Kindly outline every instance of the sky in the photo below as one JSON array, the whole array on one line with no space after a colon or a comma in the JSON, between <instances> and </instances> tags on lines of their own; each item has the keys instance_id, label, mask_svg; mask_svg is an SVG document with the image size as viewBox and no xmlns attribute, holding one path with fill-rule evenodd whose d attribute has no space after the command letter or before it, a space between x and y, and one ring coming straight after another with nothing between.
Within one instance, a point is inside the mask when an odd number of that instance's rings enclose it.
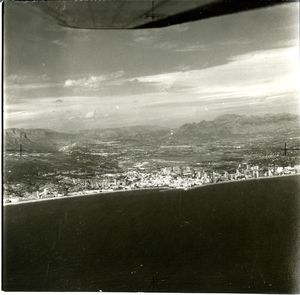
<instances>
[{"instance_id":1,"label":"sky","mask_svg":"<svg viewBox=\"0 0 300 295\"><path fill-rule=\"evenodd\" d=\"M158 125L172 127L177 127L185 123L211 120L222 114L232 114L259 115L267 113L299 113L299 56L298 3L291 3L157 29L135 30L82 30L66 28L60 26L40 12L21 2L7 2L4 9L4 115L6 128L47 128L59 131L71 131L81 129L118 127L136 125Z\"/></svg>"}]
</instances>

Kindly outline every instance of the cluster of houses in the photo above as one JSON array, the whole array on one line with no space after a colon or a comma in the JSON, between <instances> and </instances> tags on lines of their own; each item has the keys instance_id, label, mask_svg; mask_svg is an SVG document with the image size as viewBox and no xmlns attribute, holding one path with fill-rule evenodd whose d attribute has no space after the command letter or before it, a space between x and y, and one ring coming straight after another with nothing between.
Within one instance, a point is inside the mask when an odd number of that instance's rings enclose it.
<instances>
[{"instance_id":1,"label":"cluster of houses","mask_svg":"<svg viewBox=\"0 0 300 295\"><path fill-rule=\"evenodd\" d=\"M300 165L284 167L277 166L269 167L260 167L256 165L250 165L245 163L238 166L235 172L219 171L209 171L197 168L176 166L172 167L165 167L156 171L146 172L142 169L134 168L123 173L105 174L99 176L95 178L90 178L80 177L74 178L64 174L57 175L55 184L51 183L47 183L41 187L39 191L31 193L24 191L22 196L18 196L13 193L8 194L4 194L5 198L5 202L16 202L49 198L91 194L95 193L152 188L167 188L184 189L186 190L190 188L207 184L228 181L233 181L257 178L266 177L295 174L300 174Z\"/></svg>"}]
</instances>

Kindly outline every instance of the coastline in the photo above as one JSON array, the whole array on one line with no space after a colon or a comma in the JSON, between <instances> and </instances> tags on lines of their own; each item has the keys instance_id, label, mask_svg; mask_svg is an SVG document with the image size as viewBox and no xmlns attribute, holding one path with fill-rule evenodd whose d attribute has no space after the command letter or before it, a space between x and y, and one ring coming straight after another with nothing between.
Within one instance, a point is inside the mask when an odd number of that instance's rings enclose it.
<instances>
[{"instance_id":1,"label":"coastline","mask_svg":"<svg viewBox=\"0 0 300 295\"><path fill-rule=\"evenodd\" d=\"M86 197L98 195L102 195L118 193L125 192L144 191L153 190L164 190L164 191L172 189L173 188L154 187L151 187L147 188L139 188L128 190L123 190L105 191L92 193L84 194L79 194L66 196L49 198L39 199L33 200L23 201L12 203L3 203L3 206L8 206L24 204L30 203L41 202L58 200L63 199L69 199L82 197Z\"/></svg>"},{"instance_id":2,"label":"coastline","mask_svg":"<svg viewBox=\"0 0 300 295\"><path fill-rule=\"evenodd\" d=\"M252 178L237 180L224 181L215 183L210 183L199 185L186 189L182 188L164 187L155 187L141 188L137 188L129 190L123 190L125 189L120 190L106 191L92 193L84 194L78 194L66 196L58 197L48 198L33 200L23 201L12 203L6 203L2 202L3 207L8 206L12 206L31 203L40 202L51 201L63 199L69 199L82 197L86 197L98 195L104 195L117 193L128 192L143 191L156 190L159 192L165 191L180 190L187 191L197 189L203 187L228 183L232 183L248 181L258 181L261 179L268 179L286 177L296 176L300 176L299 172L294 174L280 175L278 175L269 177L267 176L256 178Z\"/></svg>"}]
</instances>

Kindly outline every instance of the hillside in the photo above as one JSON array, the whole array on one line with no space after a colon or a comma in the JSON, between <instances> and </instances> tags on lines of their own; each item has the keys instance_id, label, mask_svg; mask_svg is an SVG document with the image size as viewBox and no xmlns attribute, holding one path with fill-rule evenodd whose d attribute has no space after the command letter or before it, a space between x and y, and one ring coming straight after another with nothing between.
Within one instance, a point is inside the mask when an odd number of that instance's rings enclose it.
<instances>
[{"instance_id":1,"label":"hillside","mask_svg":"<svg viewBox=\"0 0 300 295\"><path fill-rule=\"evenodd\" d=\"M298 293L300 289L297 272L299 228L299 191L300 176L282 177L213 185L187 191L138 191L46 201L33 203L4 206L3 271L3 289L9 291L144 291L179 292Z\"/></svg>"},{"instance_id":2,"label":"hillside","mask_svg":"<svg viewBox=\"0 0 300 295\"><path fill-rule=\"evenodd\" d=\"M177 142L196 142L202 139L221 138L234 138L236 137L253 138L257 135L272 136L287 134L299 136L300 132L300 120L298 115L287 114L286 113L273 115L269 114L262 116L246 116L230 114L221 116L212 121L206 121L204 120L198 123L186 124L175 130L173 141Z\"/></svg>"},{"instance_id":3,"label":"hillside","mask_svg":"<svg viewBox=\"0 0 300 295\"><path fill-rule=\"evenodd\" d=\"M97 141L98 140L109 141L109 140L113 141L117 140L118 141L133 142L145 144L153 143L157 143L157 140L162 140L170 132L169 128L153 125L149 126L145 125L146 126L134 126L117 128L101 129L95 129L79 131L78 133L78 137L83 136L81 137L87 138L91 141L93 140Z\"/></svg>"},{"instance_id":4,"label":"hillside","mask_svg":"<svg viewBox=\"0 0 300 295\"><path fill-rule=\"evenodd\" d=\"M56 151L60 146L68 144L75 140L75 136L71 134L57 132L52 130L46 129L25 129L11 128L5 130L4 135L5 150L18 151L21 143L23 151L30 151L43 152Z\"/></svg>"},{"instance_id":5,"label":"hillside","mask_svg":"<svg viewBox=\"0 0 300 295\"><path fill-rule=\"evenodd\" d=\"M218 117L212 121L207 121L203 120L198 123L185 124L178 128L173 129L157 126L135 126L119 128L101 129L81 130L71 133L62 133L50 130L40 129L7 129L4 136L5 142L5 148L9 150L18 150L21 143L24 150L33 151L51 151L60 149L73 144L77 145L96 144L103 141L118 141L127 144L147 145L182 144L198 144L204 141L219 139L223 140L226 139L243 138L248 140L257 138L257 136L270 137L293 137L300 135L300 121L299 116L290 114L277 114L273 115L267 114L263 116L244 116L231 114Z\"/></svg>"}]
</instances>

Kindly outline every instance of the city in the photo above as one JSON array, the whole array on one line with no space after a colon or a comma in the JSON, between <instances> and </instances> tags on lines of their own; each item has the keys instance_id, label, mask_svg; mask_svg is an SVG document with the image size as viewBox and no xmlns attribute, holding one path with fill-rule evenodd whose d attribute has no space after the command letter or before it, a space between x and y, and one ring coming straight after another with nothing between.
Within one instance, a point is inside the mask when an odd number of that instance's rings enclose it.
<instances>
[{"instance_id":1,"label":"city","mask_svg":"<svg viewBox=\"0 0 300 295\"><path fill-rule=\"evenodd\" d=\"M159 170L155 170L150 172L143 168L144 163L140 163L122 173L107 173L91 178L83 177L84 174L76 178L65 175L69 173L56 174L54 173L48 173L41 176L46 177L50 177L56 180L56 184L50 183L45 183L40 190L29 192L23 189L21 184L18 183L9 185L4 184L4 204L16 203L29 201L50 199L55 198L81 196L95 194L129 190L158 188L163 189L181 189L185 190L209 184L213 184L223 182L280 176L300 174L300 165L282 167L273 165L261 167L257 165L250 165L246 163L239 164L236 171L226 172L228 171L216 171L198 168L174 166L172 167L164 167Z\"/></svg>"}]
</instances>

